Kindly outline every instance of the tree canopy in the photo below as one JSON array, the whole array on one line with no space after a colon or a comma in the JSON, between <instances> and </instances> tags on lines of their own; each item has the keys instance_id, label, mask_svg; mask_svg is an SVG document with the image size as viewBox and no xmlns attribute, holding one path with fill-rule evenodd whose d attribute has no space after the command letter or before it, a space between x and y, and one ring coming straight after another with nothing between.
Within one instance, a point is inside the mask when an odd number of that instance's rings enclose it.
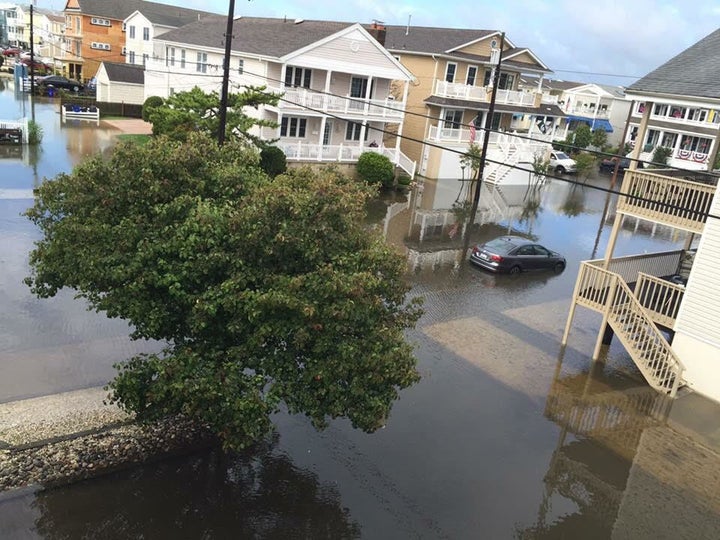
<instances>
[{"instance_id":1,"label":"tree canopy","mask_svg":"<svg viewBox=\"0 0 720 540\"><path fill-rule=\"evenodd\" d=\"M418 300L407 301L404 260L379 236L363 226L364 204L375 190L347 179L332 169L317 173L303 168L271 179L259 168L257 151L237 141L228 141L221 148L204 133L189 133L185 142L159 137L142 146L122 142L107 158L94 157L37 188L35 204L26 214L45 233L30 256L31 275L25 280L38 297L51 297L64 287L72 288L93 308L124 319L134 326L133 338L151 338L168 342L163 354L138 355L119 365L119 373L110 385L113 400L143 421L181 413L210 425L230 447L240 447L262 437L270 427L270 414L281 408L307 415L318 428L332 418L347 417L355 427L371 432L383 424L399 391L418 380L413 353L403 334L419 318Z\"/></svg>"},{"instance_id":2,"label":"tree canopy","mask_svg":"<svg viewBox=\"0 0 720 540\"><path fill-rule=\"evenodd\" d=\"M197 86L188 91L175 93L158 103L153 102L147 109L147 120L153 124L153 135L166 135L172 138L183 141L193 132L204 132L217 139L219 128L220 99L217 92L206 93ZM256 109L261 105L276 105L279 97L268 92L262 87L248 87L242 93L229 93L226 120L226 139L237 138L263 147L268 143L251 134L250 129L256 126L278 127L275 122L245 114L248 107Z\"/></svg>"}]
</instances>

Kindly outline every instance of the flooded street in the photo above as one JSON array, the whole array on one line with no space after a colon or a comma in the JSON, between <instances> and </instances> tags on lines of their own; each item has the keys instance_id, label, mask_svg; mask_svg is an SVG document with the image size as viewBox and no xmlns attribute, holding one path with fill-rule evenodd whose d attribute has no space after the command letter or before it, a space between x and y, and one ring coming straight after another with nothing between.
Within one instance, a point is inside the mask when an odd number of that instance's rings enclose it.
<instances>
[{"instance_id":1,"label":"flooded street","mask_svg":"<svg viewBox=\"0 0 720 540\"><path fill-rule=\"evenodd\" d=\"M402 393L386 426L371 436L352 429L346 421L336 421L319 433L302 417L278 413L274 438L242 454L225 455L213 450L153 463L60 488L0 495L0 538L369 538L527 539L580 538L715 538L720 527L720 430L716 407L690 393L672 401L648 388L620 344L614 341L594 366L590 359L601 317L580 308L566 349L559 346L580 261L603 256L612 221L614 198L592 186L607 188L610 177L599 175L580 187L556 178L529 192L527 185L483 186L480 209L483 225L472 233L471 244L510 232L528 235L567 258L565 272L497 276L468 264L461 231L452 232L452 205L468 194L458 179L426 180L411 192L387 194L369 207L369 222L406 256L413 295L425 297L425 314L408 337L416 348L421 382ZM100 125L61 125L54 103L35 104L45 135L41 152L0 158L0 303L0 401L105 383L113 373L111 365L146 345L127 340L127 325L90 312L68 293L51 300L35 300L21 281L27 273L27 255L39 233L19 214L32 204L32 187L45 178L70 169L82 155L112 146L115 132ZM614 253L622 255L682 248L685 237L671 229L625 222ZM23 105L7 87L0 94L0 118L21 117Z\"/></svg>"}]
</instances>

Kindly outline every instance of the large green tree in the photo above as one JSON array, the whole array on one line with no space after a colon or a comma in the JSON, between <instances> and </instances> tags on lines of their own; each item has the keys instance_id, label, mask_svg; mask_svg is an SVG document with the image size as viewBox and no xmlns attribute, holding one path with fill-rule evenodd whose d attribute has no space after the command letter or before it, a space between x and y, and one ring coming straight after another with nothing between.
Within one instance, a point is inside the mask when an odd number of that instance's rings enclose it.
<instances>
[{"instance_id":1,"label":"large green tree","mask_svg":"<svg viewBox=\"0 0 720 540\"><path fill-rule=\"evenodd\" d=\"M217 92L206 93L197 86L188 91L175 93L159 103L154 103L147 109L147 118L153 125L153 135L164 135L183 141L193 132L205 132L216 138L220 128L220 98ZM249 115L245 112L248 108L258 109L262 105L276 105L280 97L266 91L263 87L247 87L244 91L237 93L230 93L228 97L228 106L226 116L226 139L237 138L251 142L261 147L268 143L251 134L251 129L256 126L278 127L275 122Z\"/></svg>"},{"instance_id":2,"label":"large green tree","mask_svg":"<svg viewBox=\"0 0 720 540\"><path fill-rule=\"evenodd\" d=\"M62 287L72 288L95 309L126 320L134 326L133 337L165 340L168 344L163 354L139 355L123 363L111 386L113 399L144 421L179 413L208 424L233 448L259 439L270 427L270 414L281 408L307 415L318 428L334 417L348 417L354 426L370 432L383 424L399 391L418 380L413 352L403 333L416 322L420 310L415 300L408 302L404 259L363 225L365 203L375 190L348 180L333 170L317 173L304 169L269 179L259 167L257 151L233 140L220 147L205 134L189 134L186 142L156 137L146 146L120 144L108 158L94 157L38 188L35 205L26 213L45 233L30 256L31 274L26 281L39 297L51 297Z\"/></svg>"}]
</instances>

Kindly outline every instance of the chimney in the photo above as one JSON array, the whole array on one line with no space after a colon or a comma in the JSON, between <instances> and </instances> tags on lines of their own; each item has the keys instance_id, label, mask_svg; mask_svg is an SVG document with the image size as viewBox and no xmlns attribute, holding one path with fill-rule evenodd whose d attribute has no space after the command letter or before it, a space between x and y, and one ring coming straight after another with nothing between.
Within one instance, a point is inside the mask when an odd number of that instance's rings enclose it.
<instances>
[{"instance_id":1,"label":"chimney","mask_svg":"<svg viewBox=\"0 0 720 540\"><path fill-rule=\"evenodd\" d=\"M372 24L368 30L369 34L375 38L383 47L385 46L386 36L386 27L382 21L373 20Z\"/></svg>"}]
</instances>

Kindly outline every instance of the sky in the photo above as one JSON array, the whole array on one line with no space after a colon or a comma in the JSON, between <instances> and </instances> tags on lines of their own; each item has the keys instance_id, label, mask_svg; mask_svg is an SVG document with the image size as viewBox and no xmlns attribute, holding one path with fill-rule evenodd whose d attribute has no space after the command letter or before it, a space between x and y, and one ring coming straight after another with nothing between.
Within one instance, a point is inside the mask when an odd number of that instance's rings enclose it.
<instances>
[{"instance_id":1,"label":"sky","mask_svg":"<svg viewBox=\"0 0 720 540\"><path fill-rule=\"evenodd\" d=\"M572 81L605 83L627 86L720 27L720 3L716 0L671 1L651 0L459 0L446 4L437 0L235 0L235 15L330 20L366 23L376 20L395 25L425 26L502 30L517 47L528 47L553 71L552 78ZM227 14L229 0L161 0L165 3ZM36 6L60 10L64 8L65 0L38 0Z\"/></svg>"}]
</instances>

